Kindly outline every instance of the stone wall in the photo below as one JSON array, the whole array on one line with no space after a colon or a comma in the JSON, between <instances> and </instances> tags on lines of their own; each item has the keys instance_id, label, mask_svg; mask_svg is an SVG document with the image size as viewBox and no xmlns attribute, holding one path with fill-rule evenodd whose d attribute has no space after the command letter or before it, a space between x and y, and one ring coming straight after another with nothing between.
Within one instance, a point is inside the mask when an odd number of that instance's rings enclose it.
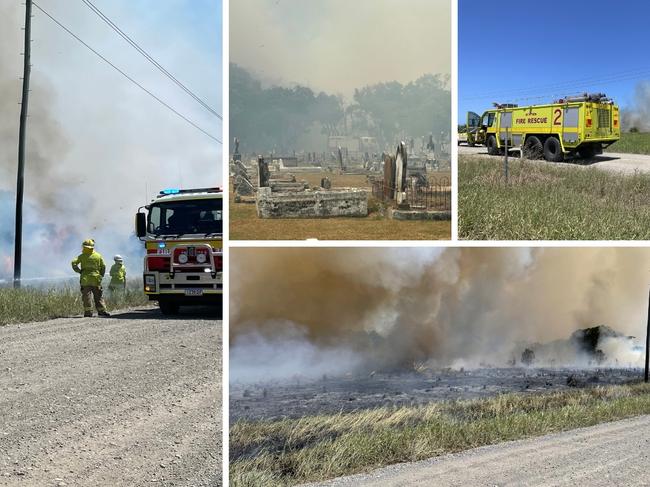
<instances>
[{"instance_id":1,"label":"stone wall","mask_svg":"<svg viewBox=\"0 0 650 487\"><path fill-rule=\"evenodd\" d=\"M331 190L308 190L301 192L272 192L270 188L259 188L257 195L257 213L260 218L318 218L341 217L364 217L368 215L368 194L366 190L351 188L338 188Z\"/></svg>"}]
</instances>

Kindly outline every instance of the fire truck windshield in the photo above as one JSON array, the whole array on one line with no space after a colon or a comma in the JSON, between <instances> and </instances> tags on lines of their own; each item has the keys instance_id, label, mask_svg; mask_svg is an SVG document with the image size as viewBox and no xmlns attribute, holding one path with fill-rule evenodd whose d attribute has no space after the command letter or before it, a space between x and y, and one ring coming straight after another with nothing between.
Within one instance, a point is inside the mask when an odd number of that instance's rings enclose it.
<instances>
[{"instance_id":1,"label":"fire truck windshield","mask_svg":"<svg viewBox=\"0 0 650 487\"><path fill-rule=\"evenodd\" d=\"M221 234L223 230L222 213L222 198L202 199L184 200L154 203L150 206L147 227L147 232L156 236L173 235L200 234L204 235Z\"/></svg>"}]
</instances>

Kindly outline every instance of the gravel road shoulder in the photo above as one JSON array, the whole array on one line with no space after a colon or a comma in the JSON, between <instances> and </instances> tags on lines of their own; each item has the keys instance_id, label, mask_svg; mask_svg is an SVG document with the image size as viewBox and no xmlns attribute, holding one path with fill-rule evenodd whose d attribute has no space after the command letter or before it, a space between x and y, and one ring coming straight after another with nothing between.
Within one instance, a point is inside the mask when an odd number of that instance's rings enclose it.
<instances>
[{"instance_id":1,"label":"gravel road shoulder","mask_svg":"<svg viewBox=\"0 0 650 487\"><path fill-rule=\"evenodd\" d=\"M0 327L0 485L87 485L100 486L182 485L205 486L221 485L221 365L222 337L221 322L211 315L182 315L174 319L166 319L156 310L145 309L115 314L113 318L71 318Z\"/></svg>"},{"instance_id":2,"label":"gravel road shoulder","mask_svg":"<svg viewBox=\"0 0 650 487\"><path fill-rule=\"evenodd\" d=\"M529 439L488 446L418 462L395 465L364 474L341 478L314 485L333 486L370 486L387 487L408 485L413 486L572 486L576 485L603 486L636 486L647 485L650 472L650 415Z\"/></svg>"},{"instance_id":3,"label":"gravel road shoulder","mask_svg":"<svg viewBox=\"0 0 650 487\"><path fill-rule=\"evenodd\" d=\"M542 160L536 161L526 161L529 163L533 163L590 169L590 168L603 170L614 173L630 174L639 173L650 173L650 156L648 155L607 152L588 160L576 159L566 163L555 163ZM487 149L482 146L477 146L473 147L462 145L458 147L459 157L466 156L477 156L492 159L502 159L502 156L491 156L487 154Z\"/></svg>"}]
</instances>

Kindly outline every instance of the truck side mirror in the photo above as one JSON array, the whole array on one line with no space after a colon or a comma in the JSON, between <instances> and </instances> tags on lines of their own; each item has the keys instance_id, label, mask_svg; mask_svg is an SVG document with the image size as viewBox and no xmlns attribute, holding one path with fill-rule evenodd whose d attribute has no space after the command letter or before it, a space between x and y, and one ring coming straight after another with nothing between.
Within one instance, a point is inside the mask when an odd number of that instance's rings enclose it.
<instances>
[{"instance_id":1,"label":"truck side mirror","mask_svg":"<svg viewBox=\"0 0 650 487\"><path fill-rule=\"evenodd\" d=\"M135 225L136 235L140 238L146 236L146 214L140 212L135 215Z\"/></svg>"}]
</instances>

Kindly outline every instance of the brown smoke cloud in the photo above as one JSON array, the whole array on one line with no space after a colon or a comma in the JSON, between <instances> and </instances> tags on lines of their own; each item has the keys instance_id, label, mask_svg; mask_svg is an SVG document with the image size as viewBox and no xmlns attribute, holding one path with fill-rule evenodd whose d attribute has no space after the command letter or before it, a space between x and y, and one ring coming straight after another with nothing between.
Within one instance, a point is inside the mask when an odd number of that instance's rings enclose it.
<instances>
[{"instance_id":1,"label":"brown smoke cloud","mask_svg":"<svg viewBox=\"0 0 650 487\"><path fill-rule=\"evenodd\" d=\"M351 97L355 88L391 80L407 83L427 73L451 74L451 3L447 0L329 0L325 2L309 2L301 0L239 0L230 4L230 60L274 84L282 85L298 83L316 90Z\"/></svg>"},{"instance_id":2,"label":"brown smoke cloud","mask_svg":"<svg viewBox=\"0 0 650 487\"><path fill-rule=\"evenodd\" d=\"M566 339L576 329L603 324L629 335L643 336L646 313L650 255L647 249L621 248L465 248L431 249L351 248L329 249L306 248L278 249L241 248L231 250L231 279L230 328L232 347L236 352L238 344L252 334L277 342L287 332L293 337L296 329L312 347L350 349L361 356L367 367L403 367L418 362L429 362L436 365L495 363L506 363L518 344Z\"/></svg>"}]
</instances>

